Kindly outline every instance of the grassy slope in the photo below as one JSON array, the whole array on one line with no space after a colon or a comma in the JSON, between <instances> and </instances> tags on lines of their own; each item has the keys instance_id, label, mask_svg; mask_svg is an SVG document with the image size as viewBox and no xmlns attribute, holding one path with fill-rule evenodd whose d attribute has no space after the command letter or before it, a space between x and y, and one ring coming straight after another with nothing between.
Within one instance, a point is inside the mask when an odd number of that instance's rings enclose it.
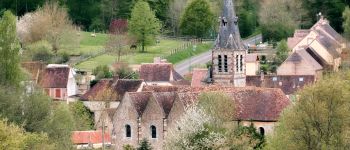
<instances>
[{"instance_id":1,"label":"grassy slope","mask_svg":"<svg viewBox=\"0 0 350 150\"><path fill-rule=\"evenodd\" d=\"M154 57L162 57L164 58L170 55L170 51L185 42L181 41L173 40L161 40L159 44L152 46L147 47L145 53L135 52L137 53L131 53L128 55L122 57L122 60L131 64L138 64L143 63L152 62ZM88 60L77 65L76 68L84 70L91 70L99 65L109 65L113 64L116 60L117 56L106 54L99 56Z\"/></svg>"},{"instance_id":2,"label":"grassy slope","mask_svg":"<svg viewBox=\"0 0 350 150\"><path fill-rule=\"evenodd\" d=\"M81 38L79 47L74 49L62 49L62 52L67 52L68 54L75 55L83 55L99 53L99 52L103 51L105 43L106 43L108 38L106 34L104 34L96 33L96 37L91 37L91 33L89 32L81 32L80 38Z\"/></svg>"}]
</instances>

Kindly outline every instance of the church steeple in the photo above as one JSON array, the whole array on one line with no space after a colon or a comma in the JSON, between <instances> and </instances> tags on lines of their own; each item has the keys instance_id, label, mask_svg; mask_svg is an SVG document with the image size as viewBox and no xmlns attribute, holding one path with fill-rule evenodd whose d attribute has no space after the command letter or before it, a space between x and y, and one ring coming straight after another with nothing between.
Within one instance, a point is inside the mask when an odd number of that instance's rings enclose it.
<instances>
[{"instance_id":1,"label":"church steeple","mask_svg":"<svg viewBox=\"0 0 350 150\"><path fill-rule=\"evenodd\" d=\"M219 19L220 23L220 30L218 36L216 40L215 46L212 52L212 78L213 83L227 86L244 87L246 82L246 70L245 59L247 52L247 50L244 45L241 39L238 26L238 18L235 13L234 6L234 0L223 0L224 4L222 14Z\"/></svg>"},{"instance_id":2,"label":"church steeple","mask_svg":"<svg viewBox=\"0 0 350 150\"><path fill-rule=\"evenodd\" d=\"M238 17L237 17L235 12L233 0L224 0L224 4L222 14L219 18L220 24L220 30L217 39L216 43L216 47L221 48L236 50L245 50L245 48L241 40L240 34L238 26Z\"/></svg>"}]
</instances>

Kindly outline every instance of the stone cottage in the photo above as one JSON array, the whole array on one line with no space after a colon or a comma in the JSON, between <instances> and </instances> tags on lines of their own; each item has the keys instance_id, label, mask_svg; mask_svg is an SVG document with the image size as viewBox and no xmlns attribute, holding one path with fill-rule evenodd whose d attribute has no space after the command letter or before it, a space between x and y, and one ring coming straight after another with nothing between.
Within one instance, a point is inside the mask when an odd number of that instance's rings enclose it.
<instances>
[{"instance_id":1,"label":"stone cottage","mask_svg":"<svg viewBox=\"0 0 350 150\"><path fill-rule=\"evenodd\" d=\"M119 104L121 99L123 98L126 92L136 92L141 90L143 80L139 80L117 79L102 79L80 98L84 104L90 111L94 113L94 120L96 129L102 129L102 124L104 124L106 131L111 132L112 128L112 123L111 121L115 111Z\"/></svg>"}]
</instances>

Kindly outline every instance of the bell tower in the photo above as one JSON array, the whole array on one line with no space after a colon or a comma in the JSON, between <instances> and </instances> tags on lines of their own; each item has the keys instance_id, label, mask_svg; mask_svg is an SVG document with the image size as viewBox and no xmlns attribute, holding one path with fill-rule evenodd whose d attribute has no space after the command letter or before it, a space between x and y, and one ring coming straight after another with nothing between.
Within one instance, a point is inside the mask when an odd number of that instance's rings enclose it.
<instances>
[{"instance_id":1,"label":"bell tower","mask_svg":"<svg viewBox=\"0 0 350 150\"><path fill-rule=\"evenodd\" d=\"M245 58L247 53L247 49L244 45L241 39L238 26L238 18L235 13L234 6L234 0L224 0L223 11L221 17L219 17L220 26L219 33L215 42L215 46L212 52L212 62L213 66L212 71L212 75L213 83L215 84L227 86L244 87L246 84L246 69Z\"/></svg>"}]
</instances>

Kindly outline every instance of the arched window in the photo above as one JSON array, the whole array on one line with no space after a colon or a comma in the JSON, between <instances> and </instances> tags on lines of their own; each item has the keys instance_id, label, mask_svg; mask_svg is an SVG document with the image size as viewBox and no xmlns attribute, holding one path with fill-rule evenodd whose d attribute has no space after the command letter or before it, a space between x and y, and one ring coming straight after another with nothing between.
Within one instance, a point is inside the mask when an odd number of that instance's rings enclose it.
<instances>
[{"instance_id":1,"label":"arched window","mask_svg":"<svg viewBox=\"0 0 350 150\"><path fill-rule=\"evenodd\" d=\"M262 136L264 136L265 132L264 128L263 127L259 127L259 131Z\"/></svg>"},{"instance_id":2,"label":"arched window","mask_svg":"<svg viewBox=\"0 0 350 150\"><path fill-rule=\"evenodd\" d=\"M156 128L153 124L150 128L151 130L151 137L153 138L157 138L157 134L156 131L157 133Z\"/></svg>"},{"instance_id":3,"label":"arched window","mask_svg":"<svg viewBox=\"0 0 350 150\"><path fill-rule=\"evenodd\" d=\"M125 124L126 137L131 137L131 126L127 124L126 126Z\"/></svg>"}]
</instances>

